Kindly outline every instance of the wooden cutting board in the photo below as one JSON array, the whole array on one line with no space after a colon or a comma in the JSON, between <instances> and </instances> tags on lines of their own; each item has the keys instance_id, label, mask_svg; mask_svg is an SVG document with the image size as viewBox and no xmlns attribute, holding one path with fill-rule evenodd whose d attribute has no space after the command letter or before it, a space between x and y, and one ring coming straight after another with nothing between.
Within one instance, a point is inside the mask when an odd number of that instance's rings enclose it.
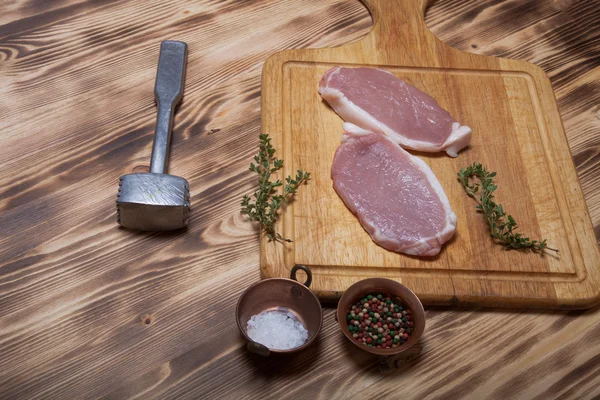
<instances>
[{"instance_id":1,"label":"wooden cutting board","mask_svg":"<svg viewBox=\"0 0 600 400\"><path fill-rule=\"evenodd\" d=\"M295 201L288 206L277 225L277 230L294 242L287 244L270 242L264 237L261 243L261 265L263 277L287 277L294 264L306 264L313 272L312 288L323 301L334 301L353 283L369 277L386 277L406 284L427 304L463 304L504 306L586 308L600 302L600 253L572 159L550 82L541 68L527 62L475 55L458 51L438 40L426 27L423 17L428 0L364 0L373 15L374 26L369 35L354 43L336 48L281 51L268 59L263 68L262 99L262 131L271 135L279 156L285 160L280 176L293 175L298 168L310 171L313 179L299 190ZM336 65L381 67L432 96L459 121L473 129L472 145L454 159L441 154L414 153L429 164L444 188L458 219L455 237L434 258L418 258L390 252L376 245L331 187L330 167L342 133L342 121L317 93L318 81L326 70ZM534 238L546 238L550 246L561 250L558 256L509 251L492 242L486 225L456 179L457 171L475 161L481 162L497 173L497 200L519 223L521 232Z\"/></svg>"}]
</instances>

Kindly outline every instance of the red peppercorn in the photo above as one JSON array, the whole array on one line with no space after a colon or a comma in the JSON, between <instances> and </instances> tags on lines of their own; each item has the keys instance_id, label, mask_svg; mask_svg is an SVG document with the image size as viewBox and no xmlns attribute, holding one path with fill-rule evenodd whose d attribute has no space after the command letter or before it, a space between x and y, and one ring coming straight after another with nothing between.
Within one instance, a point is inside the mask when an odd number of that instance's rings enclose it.
<instances>
[{"instance_id":1,"label":"red peppercorn","mask_svg":"<svg viewBox=\"0 0 600 400\"><path fill-rule=\"evenodd\" d=\"M386 335L386 340L389 341L391 340L391 336L390 335Z\"/></svg>"},{"instance_id":2,"label":"red peppercorn","mask_svg":"<svg viewBox=\"0 0 600 400\"><path fill-rule=\"evenodd\" d=\"M363 328L366 327L366 323L364 322L362 322L361 325Z\"/></svg>"},{"instance_id":3,"label":"red peppercorn","mask_svg":"<svg viewBox=\"0 0 600 400\"><path fill-rule=\"evenodd\" d=\"M366 343L372 343L372 338L370 337L368 337L366 341L368 342Z\"/></svg>"},{"instance_id":4,"label":"red peppercorn","mask_svg":"<svg viewBox=\"0 0 600 400\"><path fill-rule=\"evenodd\" d=\"M409 337L408 333L405 333L403 334L404 338L408 338Z\"/></svg>"},{"instance_id":5,"label":"red peppercorn","mask_svg":"<svg viewBox=\"0 0 600 400\"><path fill-rule=\"evenodd\" d=\"M410 327L414 326L414 323L412 321L410 321L408 322L409 326L412 326Z\"/></svg>"},{"instance_id":6,"label":"red peppercorn","mask_svg":"<svg viewBox=\"0 0 600 400\"><path fill-rule=\"evenodd\" d=\"M382 322L377 322L377 326L380 327L382 327Z\"/></svg>"},{"instance_id":7,"label":"red peppercorn","mask_svg":"<svg viewBox=\"0 0 600 400\"><path fill-rule=\"evenodd\" d=\"M370 306L372 304L372 300L368 300L367 304L368 303Z\"/></svg>"},{"instance_id":8,"label":"red peppercorn","mask_svg":"<svg viewBox=\"0 0 600 400\"><path fill-rule=\"evenodd\" d=\"M391 346L392 342L391 340L390 340L386 342L386 344L389 348Z\"/></svg>"},{"instance_id":9,"label":"red peppercorn","mask_svg":"<svg viewBox=\"0 0 600 400\"><path fill-rule=\"evenodd\" d=\"M363 335L363 333L359 333L358 336L358 338L362 339Z\"/></svg>"},{"instance_id":10,"label":"red peppercorn","mask_svg":"<svg viewBox=\"0 0 600 400\"><path fill-rule=\"evenodd\" d=\"M376 348L380 349L381 347L382 349L381 345L378 345Z\"/></svg>"}]
</instances>

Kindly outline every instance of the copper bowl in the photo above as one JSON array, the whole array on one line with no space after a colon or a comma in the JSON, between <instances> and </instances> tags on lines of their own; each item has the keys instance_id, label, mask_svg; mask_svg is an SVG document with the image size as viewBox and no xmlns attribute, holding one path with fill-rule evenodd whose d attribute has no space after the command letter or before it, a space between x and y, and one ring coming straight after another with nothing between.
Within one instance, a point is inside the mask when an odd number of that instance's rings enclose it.
<instances>
[{"instance_id":1,"label":"copper bowl","mask_svg":"<svg viewBox=\"0 0 600 400\"><path fill-rule=\"evenodd\" d=\"M416 343L423 334L425 327L425 313L422 304L416 295L409 289L405 286L395 281L382 278L372 278L359 281L346 290L339 301L336 313L336 318L345 336L353 343L361 349L370 353L385 356L394 355L404 351ZM362 345L355 340L348 328L346 317L352 305L371 293L384 293L389 294L394 302L399 302L405 305L412 311L414 324L412 333L404 344L396 348L388 349L379 349Z\"/></svg>"},{"instance_id":2,"label":"copper bowl","mask_svg":"<svg viewBox=\"0 0 600 400\"><path fill-rule=\"evenodd\" d=\"M248 341L248 350L267 357L271 353L278 354L289 354L303 350L313 343L322 327L323 313L321 305L315 294L308 288L312 280L312 275L309 269L302 265L297 265L292 268L290 279L282 278L273 278L260 281L249 287L239 298L236 309L236 316L237 324L241 332ZM284 312L291 312L299 321L303 323L308 332L308 337L305 343L301 346L287 350L271 349L250 339L246 331L248 321L252 316L268 310L280 310ZM307 273L307 281L303 284L296 281L296 272L299 268Z\"/></svg>"}]
</instances>

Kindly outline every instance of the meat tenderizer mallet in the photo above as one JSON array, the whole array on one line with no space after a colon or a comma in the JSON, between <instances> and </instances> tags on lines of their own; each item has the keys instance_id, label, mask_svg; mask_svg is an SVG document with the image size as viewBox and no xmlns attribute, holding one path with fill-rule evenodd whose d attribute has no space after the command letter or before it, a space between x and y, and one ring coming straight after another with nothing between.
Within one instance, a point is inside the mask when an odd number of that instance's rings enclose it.
<instances>
[{"instance_id":1,"label":"meat tenderizer mallet","mask_svg":"<svg viewBox=\"0 0 600 400\"><path fill-rule=\"evenodd\" d=\"M187 56L187 44L179 41L162 41L155 84L155 98L158 108L156 127L149 173L135 173L121 176L116 202L118 223L125 228L143 231L164 231L182 228L187 226L190 210L189 182L183 178L166 174L170 149L171 135L175 108L182 98L184 85Z\"/></svg>"}]
</instances>

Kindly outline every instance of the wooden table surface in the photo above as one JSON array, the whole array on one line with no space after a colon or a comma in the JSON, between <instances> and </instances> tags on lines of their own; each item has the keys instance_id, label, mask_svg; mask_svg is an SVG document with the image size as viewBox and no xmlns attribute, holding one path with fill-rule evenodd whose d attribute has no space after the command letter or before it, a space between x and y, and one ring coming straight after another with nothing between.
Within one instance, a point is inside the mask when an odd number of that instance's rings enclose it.
<instances>
[{"instance_id":1,"label":"wooden table surface","mask_svg":"<svg viewBox=\"0 0 600 400\"><path fill-rule=\"evenodd\" d=\"M419 356L381 368L377 359L357 350L344 339L333 318L333 307L325 310L323 330L316 344L294 357L262 359L247 352L235 324L234 309L242 290L259 279L258 233L239 214L240 198L253 190L254 178L246 168L257 147L260 122L260 74L263 61L272 53L285 48L334 46L358 39L373 25L366 9L358 0L186 0L158 1L8 0L0 4L0 398L243 398L476 398L593 398L600 395L600 308L570 312L493 309L427 308L427 328ZM551 78L596 234L600 235L600 2L593 0L440 0L428 9L427 24L438 37L461 50L528 60L541 66ZM160 40L177 39L188 42L190 51L185 97L176 116L170 172L190 180L193 211L188 232L144 234L130 232L117 228L114 202L119 175L148 168L155 118L153 87Z\"/></svg>"}]
</instances>

